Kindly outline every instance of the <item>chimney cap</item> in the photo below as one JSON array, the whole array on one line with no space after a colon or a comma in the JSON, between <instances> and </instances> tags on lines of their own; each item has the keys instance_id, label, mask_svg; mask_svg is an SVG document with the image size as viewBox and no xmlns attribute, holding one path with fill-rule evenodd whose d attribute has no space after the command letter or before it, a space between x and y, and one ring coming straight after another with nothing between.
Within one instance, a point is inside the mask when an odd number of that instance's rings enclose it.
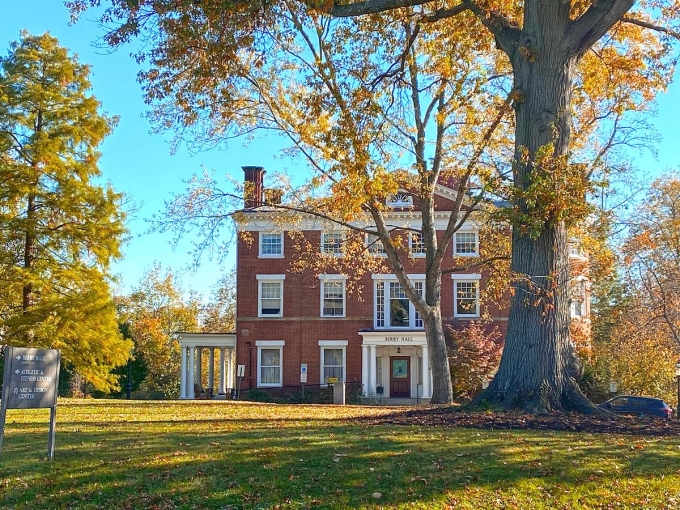
<instances>
[{"instance_id":1,"label":"chimney cap","mask_svg":"<svg viewBox=\"0 0 680 510\"><path fill-rule=\"evenodd\" d=\"M242 166L242 169L245 171L253 171L264 170L264 167L260 166Z\"/></svg>"}]
</instances>

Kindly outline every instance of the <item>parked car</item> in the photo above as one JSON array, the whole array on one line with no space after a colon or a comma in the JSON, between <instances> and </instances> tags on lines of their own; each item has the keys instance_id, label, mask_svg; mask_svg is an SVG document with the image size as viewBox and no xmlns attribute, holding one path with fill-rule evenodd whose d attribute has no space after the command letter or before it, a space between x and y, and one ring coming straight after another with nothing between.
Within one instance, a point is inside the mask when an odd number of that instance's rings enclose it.
<instances>
[{"instance_id":1,"label":"parked car","mask_svg":"<svg viewBox=\"0 0 680 510\"><path fill-rule=\"evenodd\" d=\"M672 408L661 399L655 398L625 395L621 395L611 399L599 405L599 407L616 414L628 415L642 417L647 416L664 418L665 419L670 419L672 415Z\"/></svg>"}]
</instances>

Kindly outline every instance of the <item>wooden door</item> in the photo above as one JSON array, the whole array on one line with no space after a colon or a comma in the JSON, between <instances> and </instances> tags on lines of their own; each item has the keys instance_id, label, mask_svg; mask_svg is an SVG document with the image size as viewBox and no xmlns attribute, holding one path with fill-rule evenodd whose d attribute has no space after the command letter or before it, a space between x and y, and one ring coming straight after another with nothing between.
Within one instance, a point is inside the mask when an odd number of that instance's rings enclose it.
<instances>
[{"instance_id":1,"label":"wooden door","mask_svg":"<svg viewBox=\"0 0 680 510\"><path fill-rule=\"evenodd\" d=\"M405 397L410 397L410 357L390 357L390 397L394 398Z\"/></svg>"}]
</instances>

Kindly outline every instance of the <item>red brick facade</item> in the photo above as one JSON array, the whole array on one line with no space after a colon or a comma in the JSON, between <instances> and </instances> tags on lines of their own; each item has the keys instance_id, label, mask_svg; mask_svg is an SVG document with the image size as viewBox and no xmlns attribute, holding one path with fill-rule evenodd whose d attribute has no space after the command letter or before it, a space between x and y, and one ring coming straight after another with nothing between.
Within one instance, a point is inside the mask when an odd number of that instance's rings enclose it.
<instances>
[{"instance_id":1,"label":"red brick facade","mask_svg":"<svg viewBox=\"0 0 680 510\"><path fill-rule=\"evenodd\" d=\"M409 316L411 327L379 327L376 320L378 280L385 293L393 284L389 272L378 275L366 274L359 279L360 292L344 292L344 317L322 317L321 279L309 267L299 272L291 271L291 264L297 256L290 234L270 219L277 213L264 207L245 210L237 221L239 232L237 259L237 365L245 365L245 374L240 387L244 389L258 387L259 377L278 377L275 383L259 384L263 386L293 386L301 383L301 365L307 366L307 384L319 384L327 381L323 374L322 348L343 350L343 376L346 382L362 382L365 394L374 394L382 385L385 396L390 396L390 381L400 375L395 371L402 367L409 372L403 376L409 389L403 396L427 396L431 388L428 369L429 361L423 328L415 326L418 317ZM455 299L454 280L448 273L442 279L442 312L445 322L459 328L477 317L454 318ZM309 244L320 252L323 229L316 221L300 228ZM263 234L267 236L267 242L280 235L281 253L260 255ZM424 258L411 257L407 265L407 273L417 280L424 272ZM508 311L493 307L487 310L489 316L504 334ZM278 293L280 283L283 295L270 301L263 300L260 286L263 282ZM259 349L271 349L275 366L267 368L260 365ZM459 276L470 283L471 288L484 286L485 275L467 274ZM282 308L280 317L264 317L261 308L271 305ZM441 194L437 210L450 205L449 196ZM470 221L465 230L474 234L479 243L475 224ZM453 241L447 249L447 256L453 258L455 246ZM447 217L443 214L439 219L443 226ZM393 302L383 298L384 307Z\"/></svg>"}]
</instances>

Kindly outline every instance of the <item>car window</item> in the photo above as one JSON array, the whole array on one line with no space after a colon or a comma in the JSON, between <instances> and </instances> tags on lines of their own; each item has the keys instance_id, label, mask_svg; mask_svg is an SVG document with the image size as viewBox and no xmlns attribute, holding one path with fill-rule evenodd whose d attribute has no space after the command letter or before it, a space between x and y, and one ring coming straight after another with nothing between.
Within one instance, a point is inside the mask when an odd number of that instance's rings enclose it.
<instances>
[{"instance_id":1,"label":"car window","mask_svg":"<svg viewBox=\"0 0 680 510\"><path fill-rule=\"evenodd\" d=\"M620 397L620 398L613 399L611 402L611 406L614 407L623 407L628 405L628 399L624 397Z\"/></svg>"}]
</instances>

